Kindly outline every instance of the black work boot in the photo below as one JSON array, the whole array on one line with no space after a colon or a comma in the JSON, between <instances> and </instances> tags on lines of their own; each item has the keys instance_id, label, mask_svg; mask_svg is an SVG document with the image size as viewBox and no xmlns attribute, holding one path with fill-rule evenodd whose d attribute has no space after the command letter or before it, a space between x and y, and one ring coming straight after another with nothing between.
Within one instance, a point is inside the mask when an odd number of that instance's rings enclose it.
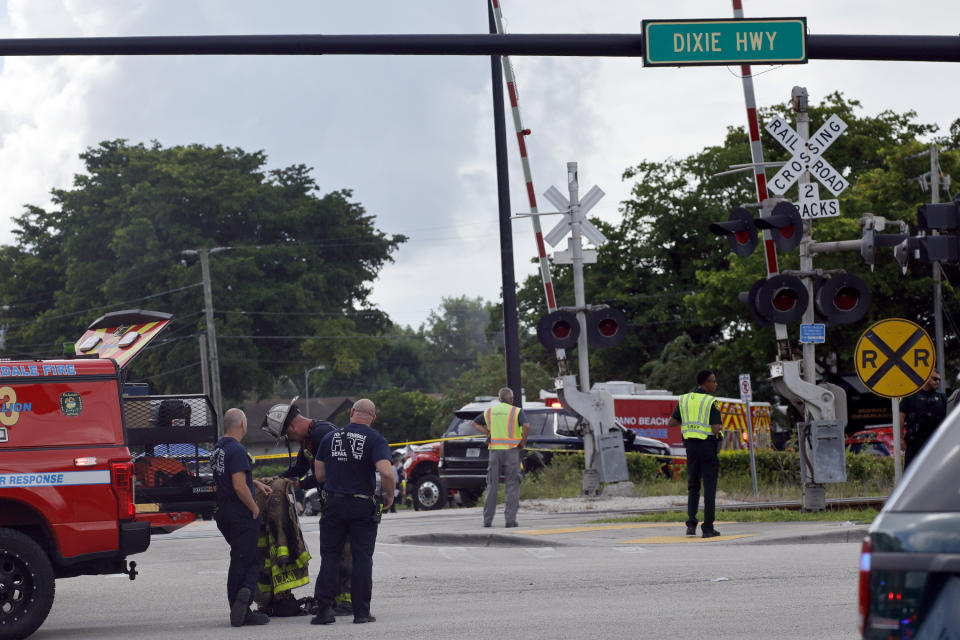
<instances>
[{"instance_id":1,"label":"black work boot","mask_svg":"<svg viewBox=\"0 0 960 640\"><path fill-rule=\"evenodd\" d=\"M336 622L336 617L333 608L328 605L310 620L310 624L314 625L329 624Z\"/></svg>"},{"instance_id":2,"label":"black work boot","mask_svg":"<svg viewBox=\"0 0 960 640\"><path fill-rule=\"evenodd\" d=\"M231 626L236 627L243 626L247 615L249 611L249 604L251 600L252 591L246 587L242 587L238 590L236 598L231 606L230 617Z\"/></svg>"}]
</instances>

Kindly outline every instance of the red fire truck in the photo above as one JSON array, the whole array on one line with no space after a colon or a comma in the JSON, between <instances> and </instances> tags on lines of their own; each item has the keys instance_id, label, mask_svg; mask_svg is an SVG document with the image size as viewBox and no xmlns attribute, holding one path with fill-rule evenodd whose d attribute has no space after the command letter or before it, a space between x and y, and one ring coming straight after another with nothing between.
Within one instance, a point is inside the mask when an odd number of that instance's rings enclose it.
<instances>
[{"instance_id":1,"label":"red fire truck","mask_svg":"<svg viewBox=\"0 0 960 640\"><path fill-rule=\"evenodd\" d=\"M206 396L153 397L124 395L124 366L167 326L171 315L140 310L111 313L95 321L77 343L75 356L54 360L31 359L0 361L0 638L25 639L43 623L54 601L55 579L88 574L127 574L132 581L137 575L136 564L126 557L147 550L152 531L170 530L212 510L213 485L186 455L167 456L176 446L195 447L216 440L216 419ZM134 476L141 469L164 469L168 471L148 478ZM138 501L153 505L151 513L139 513ZM168 457L168 463L150 461Z\"/></svg>"}]
</instances>

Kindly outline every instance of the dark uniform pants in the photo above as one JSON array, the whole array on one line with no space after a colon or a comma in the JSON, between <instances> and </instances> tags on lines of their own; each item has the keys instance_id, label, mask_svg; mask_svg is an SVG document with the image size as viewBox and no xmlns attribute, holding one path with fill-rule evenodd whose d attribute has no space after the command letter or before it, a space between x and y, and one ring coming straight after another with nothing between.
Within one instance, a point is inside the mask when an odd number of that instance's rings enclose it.
<instances>
[{"instance_id":1,"label":"dark uniform pants","mask_svg":"<svg viewBox=\"0 0 960 640\"><path fill-rule=\"evenodd\" d=\"M921 432L919 428L912 428L909 424L904 439L904 471L909 466L913 459L917 457L929 438L930 434Z\"/></svg>"},{"instance_id":2,"label":"dark uniform pants","mask_svg":"<svg viewBox=\"0 0 960 640\"><path fill-rule=\"evenodd\" d=\"M373 556L378 525L374 520L375 506L371 499L330 495L327 499L320 518L321 540L321 567L315 591L315 597L321 611L327 606L332 606L338 593L338 581L341 558L346 540L350 541L352 563L351 580L351 595L354 617L364 617L370 615L370 605L372 594L372 580Z\"/></svg>"},{"instance_id":3,"label":"dark uniform pants","mask_svg":"<svg viewBox=\"0 0 960 640\"><path fill-rule=\"evenodd\" d=\"M696 527L698 522L697 515L700 496L700 486L702 481L703 487L704 517L702 529L709 530L713 528L715 516L715 500L719 466L719 462L717 454L718 441L714 436L703 439L688 438L684 440L687 458L688 490L688 503L687 508L688 518L685 524L689 527Z\"/></svg>"},{"instance_id":4,"label":"dark uniform pants","mask_svg":"<svg viewBox=\"0 0 960 640\"><path fill-rule=\"evenodd\" d=\"M257 548L260 526L259 519L253 518L249 509L239 501L234 501L218 506L215 517L218 528L230 546L230 561L227 579L227 589L228 603L232 605L241 586L250 589L251 597L257 591L259 554Z\"/></svg>"}]
</instances>

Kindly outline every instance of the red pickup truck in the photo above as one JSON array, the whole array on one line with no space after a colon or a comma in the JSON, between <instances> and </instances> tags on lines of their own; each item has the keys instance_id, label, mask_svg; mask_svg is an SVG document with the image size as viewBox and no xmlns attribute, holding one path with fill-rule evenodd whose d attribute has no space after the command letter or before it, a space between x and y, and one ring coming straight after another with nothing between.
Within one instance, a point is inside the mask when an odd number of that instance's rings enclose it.
<instances>
[{"instance_id":1,"label":"red pickup truck","mask_svg":"<svg viewBox=\"0 0 960 640\"><path fill-rule=\"evenodd\" d=\"M138 573L127 557L147 550L152 530L184 524L209 509L214 495L195 474L191 484L188 466L177 460L186 471L173 486L145 486L143 493L156 506L151 514L139 514L134 454L143 462L162 443L169 450L173 443L191 445L216 439L216 419L205 396L152 399L148 396L124 397L124 367L170 320L171 315L140 310L111 313L95 321L77 343L75 357L53 360L0 360L0 638L18 639L28 637L43 623L53 603L56 579L87 574L127 574L132 581ZM157 422L164 400L204 407L179 424L164 427ZM150 491L168 491L169 500L164 504ZM187 509L186 513L159 510L172 507ZM151 416L149 406L158 407Z\"/></svg>"}]
</instances>

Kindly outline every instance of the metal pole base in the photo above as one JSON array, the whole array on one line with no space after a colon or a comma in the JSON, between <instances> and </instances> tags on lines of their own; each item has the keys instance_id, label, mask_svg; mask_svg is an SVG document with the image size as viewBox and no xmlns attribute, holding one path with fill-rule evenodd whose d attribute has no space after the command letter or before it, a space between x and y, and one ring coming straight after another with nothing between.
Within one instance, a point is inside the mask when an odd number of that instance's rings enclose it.
<instances>
[{"instance_id":1,"label":"metal pole base","mask_svg":"<svg viewBox=\"0 0 960 640\"><path fill-rule=\"evenodd\" d=\"M601 488L600 475L598 469L585 469L583 472L582 486L584 496L598 496L601 492Z\"/></svg>"},{"instance_id":2,"label":"metal pole base","mask_svg":"<svg viewBox=\"0 0 960 640\"><path fill-rule=\"evenodd\" d=\"M606 484L601 491L601 495L607 497L633 497L635 489L634 483L630 481L620 481Z\"/></svg>"},{"instance_id":3,"label":"metal pole base","mask_svg":"<svg viewBox=\"0 0 960 640\"><path fill-rule=\"evenodd\" d=\"M803 489L802 510L808 512L813 512L822 511L826 509L825 498L825 487L823 484L811 483L805 483Z\"/></svg>"}]
</instances>

